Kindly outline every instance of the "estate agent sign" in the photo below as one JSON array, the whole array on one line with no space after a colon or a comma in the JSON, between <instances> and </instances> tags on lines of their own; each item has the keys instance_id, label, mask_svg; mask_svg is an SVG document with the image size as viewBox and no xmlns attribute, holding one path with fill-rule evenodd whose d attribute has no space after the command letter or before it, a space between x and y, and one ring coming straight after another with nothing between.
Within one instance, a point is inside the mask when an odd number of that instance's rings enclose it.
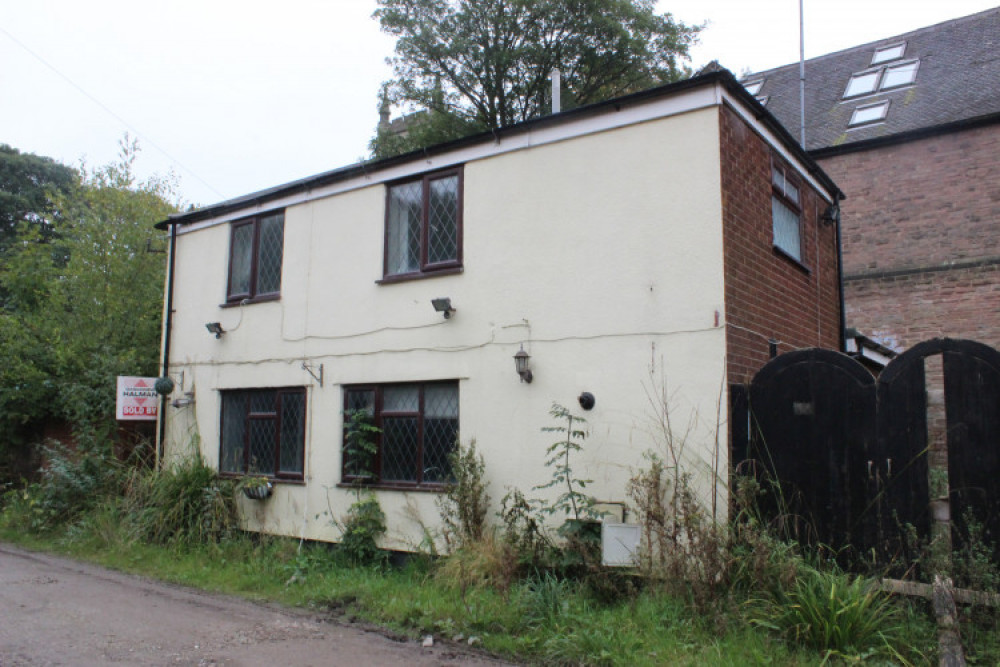
<instances>
[{"instance_id":1,"label":"estate agent sign","mask_svg":"<svg viewBox=\"0 0 1000 667\"><path fill-rule=\"evenodd\" d=\"M116 419L120 421L137 420L156 420L160 401L159 396L154 388L155 378L123 376L118 376L117 385Z\"/></svg>"}]
</instances>

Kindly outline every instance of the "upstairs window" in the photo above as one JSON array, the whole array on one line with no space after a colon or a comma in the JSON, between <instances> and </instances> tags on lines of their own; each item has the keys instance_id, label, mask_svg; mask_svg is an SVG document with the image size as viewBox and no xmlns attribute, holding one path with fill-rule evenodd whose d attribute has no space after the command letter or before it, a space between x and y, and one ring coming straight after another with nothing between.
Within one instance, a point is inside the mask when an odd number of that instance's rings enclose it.
<instances>
[{"instance_id":1,"label":"upstairs window","mask_svg":"<svg viewBox=\"0 0 1000 667\"><path fill-rule=\"evenodd\" d=\"M283 246L284 211L268 213L234 222L231 229L227 302L239 302L245 300L261 300L277 298L280 294Z\"/></svg>"},{"instance_id":2,"label":"upstairs window","mask_svg":"<svg viewBox=\"0 0 1000 667\"><path fill-rule=\"evenodd\" d=\"M381 486L413 487L418 486L440 486L452 480L452 474L448 458L456 446L459 426L459 402L458 381L449 381L348 387L345 392L345 424L342 480L346 483L361 481ZM352 414L360 416L377 429L370 435L376 450L368 453L352 442L348 427Z\"/></svg>"},{"instance_id":3,"label":"upstairs window","mask_svg":"<svg viewBox=\"0 0 1000 667\"><path fill-rule=\"evenodd\" d=\"M774 246L784 253L797 261L801 262L801 240L800 222L801 212L800 189L788 170L782 166L775 164L772 168L772 205L773 239Z\"/></svg>"},{"instance_id":4,"label":"upstairs window","mask_svg":"<svg viewBox=\"0 0 1000 667\"><path fill-rule=\"evenodd\" d=\"M385 278L415 277L443 270L460 268L462 256L462 174L460 168L426 175L418 179L390 185L387 192L384 273Z\"/></svg>"},{"instance_id":5,"label":"upstairs window","mask_svg":"<svg viewBox=\"0 0 1000 667\"><path fill-rule=\"evenodd\" d=\"M219 469L222 473L255 475L299 480L303 478L305 418L305 388L298 387L282 389L227 390L222 392L221 440Z\"/></svg>"},{"instance_id":6,"label":"upstairs window","mask_svg":"<svg viewBox=\"0 0 1000 667\"><path fill-rule=\"evenodd\" d=\"M764 79L758 79L758 80L746 82L744 86L748 93L756 97L759 93L764 83Z\"/></svg>"}]
</instances>

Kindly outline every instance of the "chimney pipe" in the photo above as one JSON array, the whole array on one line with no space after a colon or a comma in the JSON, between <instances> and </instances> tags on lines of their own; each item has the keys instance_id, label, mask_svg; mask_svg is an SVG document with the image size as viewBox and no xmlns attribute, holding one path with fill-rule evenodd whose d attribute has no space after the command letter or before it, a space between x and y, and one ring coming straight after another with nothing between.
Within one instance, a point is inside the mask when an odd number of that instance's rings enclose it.
<instances>
[{"instance_id":1,"label":"chimney pipe","mask_svg":"<svg viewBox=\"0 0 1000 667\"><path fill-rule=\"evenodd\" d=\"M552 90L551 94L552 100L552 113L557 115L561 110L561 71L557 68L553 68L551 76L551 80Z\"/></svg>"}]
</instances>

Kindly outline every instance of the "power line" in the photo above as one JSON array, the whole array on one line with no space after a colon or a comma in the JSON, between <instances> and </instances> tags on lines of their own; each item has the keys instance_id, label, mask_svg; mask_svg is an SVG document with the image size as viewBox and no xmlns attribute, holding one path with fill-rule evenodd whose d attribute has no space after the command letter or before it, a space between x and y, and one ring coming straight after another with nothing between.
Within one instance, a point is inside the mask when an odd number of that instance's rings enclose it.
<instances>
[{"instance_id":1,"label":"power line","mask_svg":"<svg viewBox=\"0 0 1000 667\"><path fill-rule=\"evenodd\" d=\"M150 138L103 103L35 52L5 29L0 26L0 32L25 51L65 81L140 138L198 181L221 199L226 199L224 195L202 178L198 174L174 157Z\"/></svg>"}]
</instances>

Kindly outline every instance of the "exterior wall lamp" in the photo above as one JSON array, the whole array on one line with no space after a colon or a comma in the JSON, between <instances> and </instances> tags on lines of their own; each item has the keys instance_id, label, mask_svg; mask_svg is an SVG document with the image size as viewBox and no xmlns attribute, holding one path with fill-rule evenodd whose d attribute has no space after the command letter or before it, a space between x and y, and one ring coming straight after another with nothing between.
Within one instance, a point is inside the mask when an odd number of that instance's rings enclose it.
<instances>
[{"instance_id":1,"label":"exterior wall lamp","mask_svg":"<svg viewBox=\"0 0 1000 667\"><path fill-rule=\"evenodd\" d=\"M217 339L221 338L221 337L225 332L220 322L209 322L205 326L209 333L214 334Z\"/></svg>"},{"instance_id":2,"label":"exterior wall lamp","mask_svg":"<svg viewBox=\"0 0 1000 667\"><path fill-rule=\"evenodd\" d=\"M529 367L530 355L524 351L522 344L520 349L514 356L516 372L520 377L522 382L531 383L533 379L533 374Z\"/></svg>"},{"instance_id":3,"label":"exterior wall lamp","mask_svg":"<svg viewBox=\"0 0 1000 667\"><path fill-rule=\"evenodd\" d=\"M456 309L451 306L451 298L445 297L443 298L437 298L432 300L432 304L436 312L442 312L444 319L450 319L451 315Z\"/></svg>"}]
</instances>

